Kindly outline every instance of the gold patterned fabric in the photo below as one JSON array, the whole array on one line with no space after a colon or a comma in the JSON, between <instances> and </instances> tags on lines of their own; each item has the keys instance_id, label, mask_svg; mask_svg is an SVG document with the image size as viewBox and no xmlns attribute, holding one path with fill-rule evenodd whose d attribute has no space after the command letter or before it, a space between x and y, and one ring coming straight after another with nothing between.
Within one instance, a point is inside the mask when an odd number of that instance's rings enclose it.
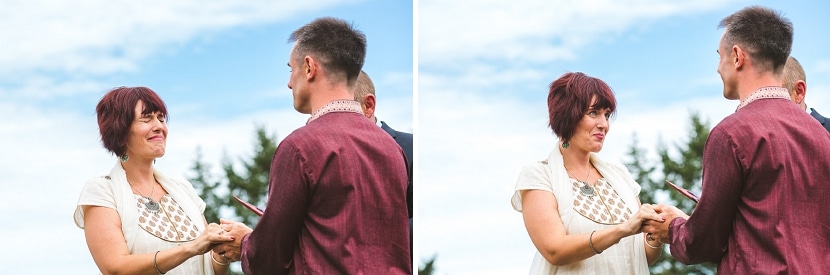
<instances>
[{"instance_id":1,"label":"gold patterned fabric","mask_svg":"<svg viewBox=\"0 0 830 275\"><path fill-rule=\"evenodd\" d=\"M157 211L152 211L146 208L145 204L149 199L142 196L136 195L139 212L138 222L140 227L149 233L163 240L171 242L186 242L194 240L198 235L198 230L196 226L188 216L184 212L175 200L168 195L164 195L159 203L161 209Z\"/></svg>"},{"instance_id":2,"label":"gold patterned fabric","mask_svg":"<svg viewBox=\"0 0 830 275\"><path fill-rule=\"evenodd\" d=\"M597 223L610 225L623 223L633 216L631 210L625 207L625 204L610 184L608 184L604 178L597 180L594 189L594 194L589 196L581 193L579 189L583 184L575 179L571 179L574 196L573 209L581 215Z\"/></svg>"}]
</instances>

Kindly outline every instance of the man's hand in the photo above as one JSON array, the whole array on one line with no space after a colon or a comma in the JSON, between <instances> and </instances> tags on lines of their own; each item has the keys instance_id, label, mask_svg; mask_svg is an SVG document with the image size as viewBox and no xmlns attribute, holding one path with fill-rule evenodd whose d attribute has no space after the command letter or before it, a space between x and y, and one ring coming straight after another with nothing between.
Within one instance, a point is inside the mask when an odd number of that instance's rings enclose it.
<instances>
[{"instance_id":1,"label":"man's hand","mask_svg":"<svg viewBox=\"0 0 830 275\"><path fill-rule=\"evenodd\" d=\"M229 235L234 237L233 241L219 244L213 247L213 252L219 255L229 261L239 261L241 256L241 242L244 236L253 231L253 230L243 223L221 219L220 220L221 224L220 227Z\"/></svg>"},{"instance_id":2,"label":"man's hand","mask_svg":"<svg viewBox=\"0 0 830 275\"><path fill-rule=\"evenodd\" d=\"M679 218L688 219L689 216L677 208L676 207L662 204L659 204L654 207L655 211L665 218L665 222L658 222L651 220L644 222L643 232L646 232L649 239L653 240L657 240L661 242L670 244L669 235L669 226L674 218Z\"/></svg>"}]
</instances>

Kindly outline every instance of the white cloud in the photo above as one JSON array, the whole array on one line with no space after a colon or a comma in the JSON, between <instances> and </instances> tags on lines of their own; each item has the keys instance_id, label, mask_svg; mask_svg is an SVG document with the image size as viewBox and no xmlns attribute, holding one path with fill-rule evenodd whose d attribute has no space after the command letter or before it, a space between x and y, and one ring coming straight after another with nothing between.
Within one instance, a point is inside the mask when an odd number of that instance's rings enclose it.
<instances>
[{"instance_id":1,"label":"white cloud","mask_svg":"<svg viewBox=\"0 0 830 275\"><path fill-rule=\"evenodd\" d=\"M522 64L527 63L540 64L556 60L576 58L580 47L607 39L637 26L681 13L692 13L711 9L724 4L720 1L618 1L602 0L580 1L524 1L520 4L508 1L489 0L485 1L419 1L421 17L420 23L419 54L421 65L449 67L459 70L467 69L470 63L485 63L498 60Z\"/></svg>"},{"instance_id":2,"label":"white cloud","mask_svg":"<svg viewBox=\"0 0 830 275\"><path fill-rule=\"evenodd\" d=\"M246 1L149 1L133 2L97 0L63 1L36 0L32 1L4 1L3 10L0 14L0 25L6 26L0 34L0 52L0 73L11 79L17 76L35 72L63 72L84 75L97 75L138 70L137 61L148 56L180 47L185 43L191 43L194 38L199 38L234 27L247 26L284 20L299 12L320 9L339 4L337 0L325 0L294 2Z\"/></svg>"}]
</instances>

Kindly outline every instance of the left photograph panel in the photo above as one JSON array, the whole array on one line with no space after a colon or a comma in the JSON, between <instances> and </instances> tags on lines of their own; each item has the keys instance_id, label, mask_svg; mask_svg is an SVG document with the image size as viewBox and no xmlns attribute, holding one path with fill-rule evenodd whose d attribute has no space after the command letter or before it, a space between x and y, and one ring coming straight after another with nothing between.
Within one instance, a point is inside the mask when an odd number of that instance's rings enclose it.
<instances>
[{"instance_id":1,"label":"left photograph panel","mask_svg":"<svg viewBox=\"0 0 830 275\"><path fill-rule=\"evenodd\" d=\"M0 114L10 119L0 125L0 173L4 174L0 191L8 199L0 205L0 213L15 224L0 230L18 251L8 258L7 274L92 274L117 272L183 274L274 274L289 270L322 273L374 273L359 262L379 263L396 273L413 273L412 219L413 187L413 3L409 1L310 1L279 3L257 1L132 4L95 0L69 4L40 0L3 4L8 14L0 19L5 27L0 31ZM273 265L261 263L265 254Z\"/></svg>"}]
</instances>

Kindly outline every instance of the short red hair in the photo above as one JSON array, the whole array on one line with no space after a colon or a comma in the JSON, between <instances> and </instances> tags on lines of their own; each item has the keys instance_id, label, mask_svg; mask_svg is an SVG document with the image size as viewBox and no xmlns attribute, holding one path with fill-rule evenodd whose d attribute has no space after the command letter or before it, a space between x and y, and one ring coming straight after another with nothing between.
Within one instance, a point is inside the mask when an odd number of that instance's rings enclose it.
<instances>
[{"instance_id":1,"label":"short red hair","mask_svg":"<svg viewBox=\"0 0 830 275\"><path fill-rule=\"evenodd\" d=\"M99 129L103 146L109 151L117 156L123 156L126 152L126 147L127 139L132 123L135 118L135 108L139 101L144 102L144 108L141 113L143 115L156 112L160 112L164 117L168 116L165 103L161 99L154 91L146 87L125 87L121 86L113 89L107 92L98 103L96 110Z\"/></svg>"},{"instance_id":2,"label":"short red hair","mask_svg":"<svg viewBox=\"0 0 830 275\"><path fill-rule=\"evenodd\" d=\"M548 97L549 125L553 131L561 140L566 141L570 140L574 133L577 125L589 108L602 109L609 108L612 116L615 114L616 102L613 92L609 86L603 81L597 78L591 77L579 72L567 72L550 84ZM593 96L596 96L596 103L592 106L590 106Z\"/></svg>"}]
</instances>

